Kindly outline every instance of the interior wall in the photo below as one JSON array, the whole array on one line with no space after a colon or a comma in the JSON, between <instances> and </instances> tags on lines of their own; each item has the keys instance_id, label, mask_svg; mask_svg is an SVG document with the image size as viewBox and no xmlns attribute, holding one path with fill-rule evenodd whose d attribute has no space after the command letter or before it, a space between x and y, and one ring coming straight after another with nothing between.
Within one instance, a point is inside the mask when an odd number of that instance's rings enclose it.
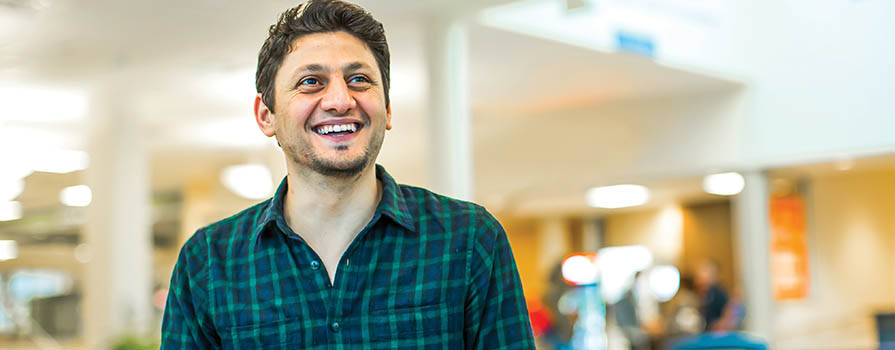
<instances>
[{"instance_id":1,"label":"interior wall","mask_svg":"<svg viewBox=\"0 0 895 350\"><path fill-rule=\"evenodd\" d=\"M722 169L735 168L740 158L740 133L743 99L740 91L701 95L613 102L524 115L476 115L473 121L476 179L476 199L490 201L494 195L509 196L505 202L541 202L559 196L575 196L577 207L585 189L593 186L615 184L635 178L666 178L673 175L702 175L705 169ZM550 186L543 185L546 179L551 179Z\"/></svg>"},{"instance_id":2,"label":"interior wall","mask_svg":"<svg viewBox=\"0 0 895 350\"><path fill-rule=\"evenodd\" d=\"M497 216L507 233L522 282L524 292L528 302L541 301L550 287L550 273L558 267L564 257L574 252L574 243L577 232L574 226L574 220L563 217L519 217Z\"/></svg>"},{"instance_id":3,"label":"interior wall","mask_svg":"<svg viewBox=\"0 0 895 350\"><path fill-rule=\"evenodd\" d=\"M705 259L711 259L719 264L719 278L722 284L732 292L735 287L734 263L732 255L732 231L730 206L728 201L721 201L658 209L615 214L605 217L606 227L606 246L635 245L644 245L652 251L658 264L673 264L679 268L683 274L693 275L698 264Z\"/></svg>"},{"instance_id":4,"label":"interior wall","mask_svg":"<svg viewBox=\"0 0 895 350\"><path fill-rule=\"evenodd\" d=\"M722 201L691 205L684 207L683 250L680 269L683 276L687 274L695 278L696 267L705 259L710 259L719 265L719 280L730 292L736 288L732 241L732 227L730 201Z\"/></svg>"},{"instance_id":5,"label":"interior wall","mask_svg":"<svg viewBox=\"0 0 895 350\"><path fill-rule=\"evenodd\" d=\"M777 165L791 161L830 159L841 153L870 152L895 149L895 141L891 136L891 130L895 130L895 104L888 103L891 96L891 82L895 80L895 70L890 62L895 61L895 42L889 38L895 27L890 15L895 11L895 1L847 1L780 0L776 1L737 1L733 2L736 20L730 22L720 46L716 48L719 54L701 62L701 66L747 77L752 95L743 137L745 155L750 163Z\"/></svg>"},{"instance_id":6,"label":"interior wall","mask_svg":"<svg viewBox=\"0 0 895 350\"><path fill-rule=\"evenodd\" d=\"M811 284L808 298L798 301L778 302L776 311L777 347L782 348L876 348L878 344L873 313L883 311L895 312L895 283L891 269L895 264L895 219L895 171L844 173L813 179L807 207L809 222L808 237L811 260Z\"/></svg>"},{"instance_id":7,"label":"interior wall","mask_svg":"<svg viewBox=\"0 0 895 350\"><path fill-rule=\"evenodd\" d=\"M683 212L681 208L676 206L670 206L657 210L650 210L630 212L610 215L605 218L605 246L644 245L653 253L655 263L680 265L684 233Z\"/></svg>"},{"instance_id":8,"label":"interior wall","mask_svg":"<svg viewBox=\"0 0 895 350\"><path fill-rule=\"evenodd\" d=\"M542 296L546 287L546 281L541 274L538 263L539 257L538 246L538 225L536 219L524 219L518 218L498 217L499 220L507 233L517 266L522 282L524 294L528 300Z\"/></svg>"}]
</instances>

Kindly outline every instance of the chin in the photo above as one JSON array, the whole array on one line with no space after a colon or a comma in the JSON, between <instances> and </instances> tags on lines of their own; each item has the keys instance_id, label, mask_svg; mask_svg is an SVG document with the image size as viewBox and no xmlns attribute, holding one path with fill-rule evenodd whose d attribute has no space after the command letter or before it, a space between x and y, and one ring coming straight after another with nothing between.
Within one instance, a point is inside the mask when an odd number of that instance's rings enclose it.
<instances>
[{"instance_id":1,"label":"chin","mask_svg":"<svg viewBox=\"0 0 895 350\"><path fill-rule=\"evenodd\" d=\"M339 177L352 177L358 175L370 166L371 164L370 158L363 156L352 159L329 160L317 159L311 159L310 168L316 172L326 176Z\"/></svg>"}]
</instances>

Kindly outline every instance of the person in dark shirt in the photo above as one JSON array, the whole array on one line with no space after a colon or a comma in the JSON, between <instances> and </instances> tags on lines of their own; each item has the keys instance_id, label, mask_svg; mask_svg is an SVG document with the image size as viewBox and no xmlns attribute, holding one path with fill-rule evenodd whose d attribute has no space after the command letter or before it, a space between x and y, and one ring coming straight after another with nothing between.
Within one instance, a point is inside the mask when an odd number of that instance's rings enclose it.
<instances>
[{"instance_id":1,"label":"person in dark shirt","mask_svg":"<svg viewBox=\"0 0 895 350\"><path fill-rule=\"evenodd\" d=\"M719 330L729 298L727 292L719 282L718 277L718 265L714 261L706 260L701 263L697 271L697 278L696 282L701 301L701 313L705 324L704 331L710 331Z\"/></svg>"},{"instance_id":2,"label":"person in dark shirt","mask_svg":"<svg viewBox=\"0 0 895 350\"><path fill-rule=\"evenodd\" d=\"M483 207L436 194L424 189L399 184L375 161L391 121L389 90L389 52L383 26L358 6L339 1L312 0L283 12L261 48L256 76L255 120L264 134L275 138L284 152L288 173L272 198L197 231L182 248L172 278L163 320L161 349L534 349L534 344L521 283L505 231Z\"/></svg>"}]
</instances>

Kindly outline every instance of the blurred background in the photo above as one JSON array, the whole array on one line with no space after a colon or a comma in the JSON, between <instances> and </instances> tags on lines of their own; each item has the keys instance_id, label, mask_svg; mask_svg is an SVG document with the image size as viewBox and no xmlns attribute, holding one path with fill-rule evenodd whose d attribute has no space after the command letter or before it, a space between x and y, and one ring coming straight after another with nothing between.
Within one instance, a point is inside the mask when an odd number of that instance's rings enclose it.
<instances>
[{"instance_id":1,"label":"blurred background","mask_svg":"<svg viewBox=\"0 0 895 350\"><path fill-rule=\"evenodd\" d=\"M484 204L506 227L518 265L540 349L665 349L707 331L718 331L777 349L875 349L895 340L895 274L895 106L890 82L895 80L894 2L886 0L371 0L359 2L385 25L391 49L393 130L388 133L379 160L398 181ZM252 116L255 62L269 25L295 1L173 0L141 1L83 0L0 0L0 349L156 349L170 275L181 245L195 230L267 198L285 174L282 153L257 129Z\"/></svg>"}]
</instances>

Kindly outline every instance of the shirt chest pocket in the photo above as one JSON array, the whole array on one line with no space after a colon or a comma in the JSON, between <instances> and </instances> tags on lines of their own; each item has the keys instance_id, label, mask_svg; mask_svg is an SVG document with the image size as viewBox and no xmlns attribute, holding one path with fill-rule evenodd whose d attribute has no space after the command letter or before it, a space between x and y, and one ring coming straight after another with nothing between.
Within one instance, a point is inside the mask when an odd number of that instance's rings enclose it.
<instances>
[{"instance_id":1,"label":"shirt chest pocket","mask_svg":"<svg viewBox=\"0 0 895 350\"><path fill-rule=\"evenodd\" d=\"M263 349L291 349L300 348L303 344L303 332L300 321L297 318L293 319L289 319L258 325L254 325L238 326L231 328L227 338L222 339L223 349L228 350Z\"/></svg>"},{"instance_id":2,"label":"shirt chest pocket","mask_svg":"<svg viewBox=\"0 0 895 350\"><path fill-rule=\"evenodd\" d=\"M443 336L446 336L451 327L448 309L443 303L423 306L377 311L371 315L374 320L372 326L371 339L378 342L391 342L403 340L415 340L418 344L427 343L439 343Z\"/></svg>"}]
</instances>

